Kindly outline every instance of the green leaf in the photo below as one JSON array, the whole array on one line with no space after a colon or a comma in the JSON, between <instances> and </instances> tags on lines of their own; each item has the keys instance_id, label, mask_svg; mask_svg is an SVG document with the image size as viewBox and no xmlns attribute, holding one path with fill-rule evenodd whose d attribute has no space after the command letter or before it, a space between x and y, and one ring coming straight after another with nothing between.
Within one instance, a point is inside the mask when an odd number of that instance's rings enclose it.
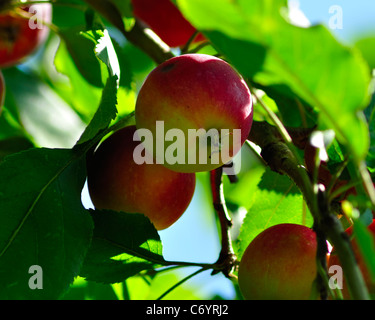
<instances>
[{"instance_id":1,"label":"green leaf","mask_svg":"<svg viewBox=\"0 0 375 320\"><path fill-rule=\"evenodd\" d=\"M236 183L231 183L228 178L223 179L224 187L225 198L227 205L235 205L236 208L240 207L248 209L256 199L256 192L258 189L258 184L263 175L264 171L264 166L249 148L246 145L241 148L241 169L238 175L237 174L238 180Z\"/></svg>"},{"instance_id":2,"label":"green leaf","mask_svg":"<svg viewBox=\"0 0 375 320\"><path fill-rule=\"evenodd\" d=\"M132 7L131 0L110 0L111 3L116 6L120 13L122 17L132 17Z\"/></svg>"},{"instance_id":3,"label":"green leaf","mask_svg":"<svg viewBox=\"0 0 375 320\"><path fill-rule=\"evenodd\" d=\"M4 157L21 151L29 149L34 147L34 146L26 137L20 136L16 136L2 140L0 140L0 161L2 161Z\"/></svg>"},{"instance_id":4,"label":"green leaf","mask_svg":"<svg viewBox=\"0 0 375 320\"><path fill-rule=\"evenodd\" d=\"M107 79L107 83L104 89L103 89L101 101L97 111L89 124L81 136L77 144L81 144L88 141L93 138L102 130L108 127L111 121L116 118L117 110L116 106L117 104L116 93L117 95L117 76L113 76Z\"/></svg>"},{"instance_id":5,"label":"green leaf","mask_svg":"<svg viewBox=\"0 0 375 320\"><path fill-rule=\"evenodd\" d=\"M284 126L295 127L306 127L311 128L315 126L318 120L318 115L311 105L310 105L292 92L288 86L282 85L262 86L257 83L256 86L267 94L267 96L266 95L262 97L263 101L270 107L270 103L266 101L267 97L272 98L277 106L279 112L275 111L282 122L283 122Z\"/></svg>"},{"instance_id":6,"label":"green leaf","mask_svg":"<svg viewBox=\"0 0 375 320\"><path fill-rule=\"evenodd\" d=\"M60 98L54 90L37 75L24 72L16 68L10 68L2 71L6 80L7 86L7 90L6 107L17 124L23 132L27 132L29 138L33 138L32 142L38 146L54 148L70 148L77 140L84 129L85 125L78 116L64 100ZM6 115L10 121L9 115Z\"/></svg>"},{"instance_id":7,"label":"green leaf","mask_svg":"<svg viewBox=\"0 0 375 320\"><path fill-rule=\"evenodd\" d=\"M0 119L0 139L4 139L16 136L20 136L24 135L24 132L18 119L7 109L6 105L2 107Z\"/></svg>"},{"instance_id":8,"label":"green leaf","mask_svg":"<svg viewBox=\"0 0 375 320\"><path fill-rule=\"evenodd\" d=\"M122 18L124 24L125 30L129 31L134 26L135 20L133 16L133 14L131 0L110 0L110 1L117 9Z\"/></svg>"},{"instance_id":9,"label":"green leaf","mask_svg":"<svg viewBox=\"0 0 375 320\"><path fill-rule=\"evenodd\" d=\"M313 220L311 215L305 205L303 197L299 190L291 180L287 177L274 172L267 168L258 186L258 190L256 194L256 199L248 211L241 228L239 236L238 251L237 252L239 259L248 245L260 232L274 225L282 223L291 223L302 224L307 226L311 226Z\"/></svg>"},{"instance_id":10,"label":"green leaf","mask_svg":"<svg viewBox=\"0 0 375 320\"><path fill-rule=\"evenodd\" d=\"M116 75L119 81L120 77L120 67L114 47L111 39L107 30L103 30L103 35L96 39L97 43L95 50L97 56L108 68L111 76ZM93 35L97 35L97 33L92 33Z\"/></svg>"},{"instance_id":11,"label":"green leaf","mask_svg":"<svg viewBox=\"0 0 375 320\"><path fill-rule=\"evenodd\" d=\"M126 280L126 283L128 287L129 295L131 300L156 300L163 294L172 287L172 285L176 284L188 274L190 275L196 268L187 268L183 270L171 270L157 273L152 279L145 279L141 277L133 277ZM173 289L164 299L167 300L199 300L206 299L199 286L199 280L196 280L194 285L192 282L187 281ZM219 277L219 275L215 275L215 277ZM214 277L212 281L216 280Z\"/></svg>"},{"instance_id":12,"label":"green leaf","mask_svg":"<svg viewBox=\"0 0 375 320\"><path fill-rule=\"evenodd\" d=\"M60 297L65 291L78 273L91 240L92 230L92 219L81 203L81 193L85 179L85 163L76 157L70 149L32 149L7 157L0 165L0 299L55 299ZM42 289L31 289L28 282L32 276L29 272L30 267L35 265L40 266L42 273Z\"/></svg>"},{"instance_id":13,"label":"green leaf","mask_svg":"<svg viewBox=\"0 0 375 320\"><path fill-rule=\"evenodd\" d=\"M65 28L75 26L81 24L84 19L85 12L81 9L85 6L85 2L80 0L56 0L52 3L53 7L53 23L57 26L59 30Z\"/></svg>"},{"instance_id":14,"label":"green leaf","mask_svg":"<svg viewBox=\"0 0 375 320\"><path fill-rule=\"evenodd\" d=\"M159 236L156 230L147 217L141 214L130 214L105 210L97 211L91 211L94 222L94 233L92 243L87 255L83 266L80 275L88 280L104 283L113 283L120 282L144 270L153 269L166 263L162 255L162 244Z\"/></svg>"},{"instance_id":15,"label":"green leaf","mask_svg":"<svg viewBox=\"0 0 375 320\"><path fill-rule=\"evenodd\" d=\"M111 0L85 0L86 3L90 5L93 9L107 20L114 26L121 31L125 29L123 18L122 20L121 12L119 12L119 8ZM114 2L118 1L114 0Z\"/></svg>"},{"instance_id":16,"label":"green leaf","mask_svg":"<svg viewBox=\"0 0 375 320\"><path fill-rule=\"evenodd\" d=\"M356 46L361 52L363 56L369 64L370 68L374 69L375 67L375 36L371 36L369 37L365 37L360 39L356 42Z\"/></svg>"},{"instance_id":17,"label":"green leaf","mask_svg":"<svg viewBox=\"0 0 375 320\"><path fill-rule=\"evenodd\" d=\"M373 234L369 231L364 223L360 219L356 219L353 224L354 238L357 242L360 251L366 265L369 271L369 274L373 283L375 280L375 250L374 239Z\"/></svg>"},{"instance_id":18,"label":"green leaf","mask_svg":"<svg viewBox=\"0 0 375 320\"><path fill-rule=\"evenodd\" d=\"M75 111L83 119L86 124L91 120L97 109L100 99L102 91L102 88L96 87L87 82L76 66L69 53L64 42L61 42L55 56L54 65L57 71L57 74L52 74L49 80L54 84L54 88L59 94ZM69 80L68 84L64 81L67 77Z\"/></svg>"},{"instance_id":19,"label":"green leaf","mask_svg":"<svg viewBox=\"0 0 375 320\"><path fill-rule=\"evenodd\" d=\"M29 140L19 123L6 107L3 107L1 112L0 121L0 161L6 156L15 153L34 147L33 143Z\"/></svg>"},{"instance_id":20,"label":"green leaf","mask_svg":"<svg viewBox=\"0 0 375 320\"><path fill-rule=\"evenodd\" d=\"M320 111L320 122L323 126L334 129L340 141L348 146L356 161L363 160L368 152L369 142L367 126L361 110L367 105L369 99L368 90L370 79L370 69L357 50L348 48L339 43L325 27L316 25L306 29L289 24L282 15L286 10L286 1L280 0L233 1L229 0L219 0L215 2L215 10L212 9L212 0L179 0L178 4L183 13L196 28L204 32L216 48L220 52L248 79L263 86L285 85L297 96ZM297 112L291 108L290 112Z\"/></svg>"},{"instance_id":21,"label":"green leaf","mask_svg":"<svg viewBox=\"0 0 375 320\"><path fill-rule=\"evenodd\" d=\"M69 291L62 297L62 300L117 300L119 299L116 293L111 285L106 285L93 282L87 281L80 277L77 277L74 282L70 287ZM120 286L122 284L117 284Z\"/></svg>"},{"instance_id":22,"label":"green leaf","mask_svg":"<svg viewBox=\"0 0 375 320\"><path fill-rule=\"evenodd\" d=\"M365 110L366 119L367 119L369 127L370 141L370 145L368 154L366 160L367 165L370 171L373 172L375 171L375 91L375 79L374 77L372 84L373 88L373 92L371 101L369 105Z\"/></svg>"},{"instance_id":23,"label":"green leaf","mask_svg":"<svg viewBox=\"0 0 375 320\"><path fill-rule=\"evenodd\" d=\"M77 68L87 81L92 85L98 87L103 87L103 78L108 76L101 74L106 71L102 69L101 61L96 57L95 50L97 44L98 44L93 35L93 32L99 37L98 33L103 36L102 32L98 30L85 32L82 27L75 27L61 30L60 35L65 44Z\"/></svg>"}]
</instances>

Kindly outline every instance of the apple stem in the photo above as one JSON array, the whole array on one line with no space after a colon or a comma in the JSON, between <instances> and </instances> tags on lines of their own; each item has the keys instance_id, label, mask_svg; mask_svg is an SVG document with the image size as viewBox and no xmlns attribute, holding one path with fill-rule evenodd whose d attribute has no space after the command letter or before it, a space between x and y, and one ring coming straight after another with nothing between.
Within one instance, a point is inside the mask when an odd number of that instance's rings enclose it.
<instances>
[{"instance_id":1,"label":"apple stem","mask_svg":"<svg viewBox=\"0 0 375 320\"><path fill-rule=\"evenodd\" d=\"M324 232L320 228L319 224L315 223L314 222L313 229L316 234L317 240L317 251L316 258L317 268L319 272L317 274L316 280L318 288L318 291L322 300L327 300L328 296L327 297L327 292L329 289L327 279L328 279L327 266L327 261L326 256L327 258L328 249L326 240Z\"/></svg>"},{"instance_id":2,"label":"apple stem","mask_svg":"<svg viewBox=\"0 0 375 320\"><path fill-rule=\"evenodd\" d=\"M197 31L194 32L194 33L189 39L181 50L182 55L183 54L186 54L188 52L191 45L199 33L198 29Z\"/></svg>"},{"instance_id":3,"label":"apple stem","mask_svg":"<svg viewBox=\"0 0 375 320\"><path fill-rule=\"evenodd\" d=\"M123 27L120 30L127 40L147 54L153 60L158 64L168 60L174 56L169 47L164 43L160 40L157 41L154 37L151 37L147 32L146 34L145 29L137 20L135 24L130 31L126 31Z\"/></svg>"},{"instance_id":4,"label":"apple stem","mask_svg":"<svg viewBox=\"0 0 375 320\"><path fill-rule=\"evenodd\" d=\"M150 33L146 32L146 28L137 20L131 30L126 30L121 15L115 6L110 1L94 0L83 0L98 12L120 31L125 38L134 45L144 52L155 62L159 64L175 56L174 55L171 50L160 38L150 35Z\"/></svg>"},{"instance_id":5,"label":"apple stem","mask_svg":"<svg viewBox=\"0 0 375 320\"><path fill-rule=\"evenodd\" d=\"M176 283L176 284L171 287L156 299L157 300L161 300L168 294L181 285L185 282L192 278L193 277L203 272L204 271L206 271L206 268L203 267L198 270L187 276L181 280Z\"/></svg>"},{"instance_id":6,"label":"apple stem","mask_svg":"<svg viewBox=\"0 0 375 320\"><path fill-rule=\"evenodd\" d=\"M205 41L189 51L189 53L197 53L204 48L209 45L211 44L209 43L211 42Z\"/></svg>"},{"instance_id":7,"label":"apple stem","mask_svg":"<svg viewBox=\"0 0 375 320\"><path fill-rule=\"evenodd\" d=\"M230 230L229 230L232 225L232 222L225 204L225 200L224 196L222 179L223 175L223 167L218 168L210 172L210 181L213 199L213 205L219 219L221 232L221 249L218 260L214 265L222 267L215 269L221 271L227 277L231 277L231 273L236 263L236 259L232 245Z\"/></svg>"}]
</instances>

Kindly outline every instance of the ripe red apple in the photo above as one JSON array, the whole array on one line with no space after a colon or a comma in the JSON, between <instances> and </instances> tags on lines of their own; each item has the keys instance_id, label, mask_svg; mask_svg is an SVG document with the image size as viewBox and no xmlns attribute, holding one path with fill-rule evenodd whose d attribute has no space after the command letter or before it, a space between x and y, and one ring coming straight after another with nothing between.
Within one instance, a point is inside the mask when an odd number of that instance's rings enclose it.
<instances>
[{"instance_id":1,"label":"ripe red apple","mask_svg":"<svg viewBox=\"0 0 375 320\"><path fill-rule=\"evenodd\" d=\"M253 239L245 251L241 259L239 267L238 278L240 289L245 299L254 300L292 300L309 299L313 291L313 282L317 274L316 261L317 244L315 232L311 229L302 225L292 224L279 224L266 229Z\"/></svg>"},{"instance_id":2,"label":"ripe red apple","mask_svg":"<svg viewBox=\"0 0 375 320\"><path fill-rule=\"evenodd\" d=\"M141 20L147 25L170 47L179 47L185 45L190 38L192 37L196 30L183 16L176 6L169 0L132 0L133 12L134 16ZM203 36L200 34L195 38L195 42L204 40Z\"/></svg>"},{"instance_id":3,"label":"ripe red apple","mask_svg":"<svg viewBox=\"0 0 375 320\"><path fill-rule=\"evenodd\" d=\"M148 76L139 93L136 104L135 113L137 129L147 129L152 135L153 141L145 140L146 149L153 154L156 160L174 171L187 172L210 171L230 161L232 157L236 155L247 138L252 124L253 114L251 94L244 80L227 62L213 56L202 54L187 54L172 58L156 67Z\"/></svg>"},{"instance_id":4,"label":"ripe red apple","mask_svg":"<svg viewBox=\"0 0 375 320\"><path fill-rule=\"evenodd\" d=\"M375 283L371 282L371 277L362 254L361 253L354 237L351 242L356 260L364 278L366 284L369 291L370 295L375 296ZM333 247L330 255L328 261L328 270L332 266L336 265L341 266L341 263L335 251L335 248ZM346 283L345 276L343 279L343 285L342 294L344 299L350 299L350 294ZM375 245L375 220L368 226L368 229L371 233L373 237L374 243ZM344 231L351 237L353 233L353 227L351 226Z\"/></svg>"},{"instance_id":5,"label":"ripe red apple","mask_svg":"<svg viewBox=\"0 0 375 320\"><path fill-rule=\"evenodd\" d=\"M35 4L18 8L13 11L0 14L0 67L2 68L12 66L17 64L34 52L46 39L49 30L42 22L51 22L52 16L52 6L48 3L44 4Z\"/></svg>"},{"instance_id":6,"label":"ripe red apple","mask_svg":"<svg viewBox=\"0 0 375 320\"><path fill-rule=\"evenodd\" d=\"M131 213L141 213L147 216L158 230L167 228L180 218L188 206L193 196L195 185L195 174L187 173L178 173L170 170L161 165L144 163L139 165L134 161L133 153L139 142L132 140L136 130L135 126L129 126L116 132L104 141L98 148L88 166L88 188L93 203L97 209L109 209Z\"/></svg>"}]
</instances>

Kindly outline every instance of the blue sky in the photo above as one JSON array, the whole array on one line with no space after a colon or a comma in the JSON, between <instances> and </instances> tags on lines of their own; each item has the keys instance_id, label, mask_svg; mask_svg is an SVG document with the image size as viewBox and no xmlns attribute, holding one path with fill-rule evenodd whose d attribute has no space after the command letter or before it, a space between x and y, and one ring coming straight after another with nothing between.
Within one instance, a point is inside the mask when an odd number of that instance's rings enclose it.
<instances>
[{"instance_id":1,"label":"blue sky","mask_svg":"<svg viewBox=\"0 0 375 320\"><path fill-rule=\"evenodd\" d=\"M370 32L375 35L375 0L359 0L355 1L351 0L299 0L299 5L301 9L312 24L318 23L322 23L327 26L329 26L330 19L334 19L334 16L337 12L334 6L338 6L342 8L342 29L331 29L333 33L337 35L341 40L350 43L354 42L356 38L359 38L370 33ZM333 13L329 12L332 7Z\"/></svg>"}]
</instances>

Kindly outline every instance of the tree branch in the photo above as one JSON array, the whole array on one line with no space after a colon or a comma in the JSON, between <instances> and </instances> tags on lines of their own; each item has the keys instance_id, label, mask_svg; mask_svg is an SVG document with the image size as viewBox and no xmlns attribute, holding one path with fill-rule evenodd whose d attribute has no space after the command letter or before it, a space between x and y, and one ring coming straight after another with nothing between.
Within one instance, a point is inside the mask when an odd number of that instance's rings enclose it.
<instances>
[{"instance_id":1,"label":"tree branch","mask_svg":"<svg viewBox=\"0 0 375 320\"><path fill-rule=\"evenodd\" d=\"M173 57L175 57L168 46L150 30L145 28L139 21L136 21L134 27L129 31L126 30L121 16L118 10L114 4L107 0L85 0L95 11L99 13L121 32L126 38L130 42L139 48L158 64L159 64Z\"/></svg>"},{"instance_id":2,"label":"tree branch","mask_svg":"<svg viewBox=\"0 0 375 320\"><path fill-rule=\"evenodd\" d=\"M138 20L130 31L126 31L124 28L120 29L120 30L127 40L139 48L148 55L153 60L158 64L160 64L165 61L175 56L174 55L166 44L149 29L147 29L146 29Z\"/></svg>"}]
</instances>

